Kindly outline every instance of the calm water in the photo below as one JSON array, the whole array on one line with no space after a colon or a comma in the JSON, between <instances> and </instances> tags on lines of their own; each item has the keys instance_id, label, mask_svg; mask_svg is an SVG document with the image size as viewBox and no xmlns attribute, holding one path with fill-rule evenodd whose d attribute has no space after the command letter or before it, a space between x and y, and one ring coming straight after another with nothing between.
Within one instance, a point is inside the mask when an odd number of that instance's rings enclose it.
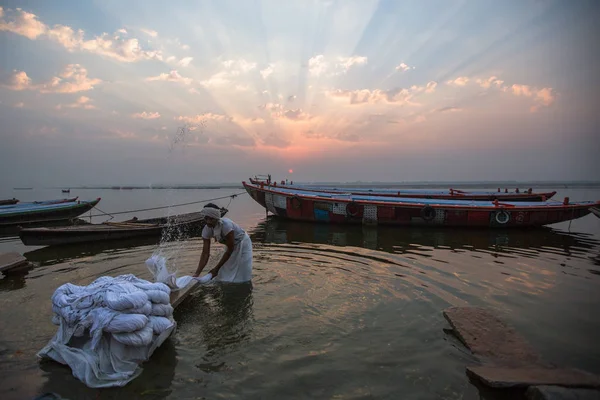
<instances>
[{"instance_id":1,"label":"calm water","mask_svg":"<svg viewBox=\"0 0 600 400\"><path fill-rule=\"evenodd\" d=\"M548 361L600 373L600 323L597 310L600 305L600 220L591 215L573 222L533 231L505 231L399 228L322 225L284 221L270 217L245 194L230 202L226 199L214 202L230 209L229 216L249 232L255 246L253 284L200 289L177 310L178 333L163 345L144 366L143 375L123 389L91 390L72 377L70 370L53 363L39 363L35 355L57 331L51 323L50 295L62 283L88 284L99 276L132 273L150 280L144 261L159 247L173 257L170 263L182 273L192 273L200 257L201 243L196 237L183 242L161 244L136 241L52 249L23 246L17 238L0 239L0 251L18 251L40 264L26 275L0 278L0 399L28 399L45 392L55 392L68 399L129 398L153 399L200 398L278 399L285 398L477 399L481 394L468 380L463 369L475 359L442 330L447 327L441 311L450 306L476 305L494 308L532 343ZM100 210L113 212L214 198L240 192L235 189L211 190L101 190L70 191L85 200L101 196ZM560 189L556 199L600 200L599 189ZM62 197L58 190L5 192L24 201ZM163 215L166 210L115 216L115 220ZM193 205L172 209L171 213L195 211L200 207Z\"/></svg>"}]
</instances>

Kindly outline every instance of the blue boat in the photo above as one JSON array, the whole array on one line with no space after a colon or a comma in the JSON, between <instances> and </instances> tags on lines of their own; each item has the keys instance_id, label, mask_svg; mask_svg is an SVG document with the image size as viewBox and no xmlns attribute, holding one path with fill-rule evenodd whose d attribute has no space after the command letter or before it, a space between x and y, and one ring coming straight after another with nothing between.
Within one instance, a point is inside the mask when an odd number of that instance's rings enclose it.
<instances>
[{"instance_id":1,"label":"blue boat","mask_svg":"<svg viewBox=\"0 0 600 400\"><path fill-rule=\"evenodd\" d=\"M70 201L50 204L44 203L29 203L25 205L3 206L0 207L0 226L4 227L54 221L64 221L73 219L95 207L101 199L101 197L91 201Z\"/></svg>"},{"instance_id":2,"label":"blue boat","mask_svg":"<svg viewBox=\"0 0 600 400\"><path fill-rule=\"evenodd\" d=\"M48 205L66 203L73 202L77 201L78 197L73 197L71 198L58 199L27 202L19 202L18 200L9 204L4 204L0 205L0 210L4 210L9 208L22 207L27 207L43 205Z\"/></svg>"}]
</instances>

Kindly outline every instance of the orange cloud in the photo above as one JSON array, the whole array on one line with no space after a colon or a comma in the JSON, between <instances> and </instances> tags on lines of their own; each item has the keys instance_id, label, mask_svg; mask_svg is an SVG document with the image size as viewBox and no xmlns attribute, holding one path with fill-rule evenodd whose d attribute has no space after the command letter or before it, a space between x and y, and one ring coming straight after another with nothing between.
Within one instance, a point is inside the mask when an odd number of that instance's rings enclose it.
<instances>
[{"instance_id":1,"label":"orange cloud","mask_svg":"<svg viewBox=\"0 0 600 400\"><path fill-rule=\"evenodd\" d=\"M405 72L411 69L415 69L415 67L411 67L406 64L403 61L402 63L395 67L396 72L397 71L400 71Z\"/></svg>"},{"instance_id":2,"label":"orange cloud","mask_svg":"<svg viewBox=\"0 0 600 400\"><path fill-rule=\"evenodd\" d=\"M0 9L0 31L8 31L26 37L31 40L33 40L45 34L47 30L47 26L38 20L36 15L22 10L21 8L17 8L9 20L4 20L5 13L3 8L1 6ZM7 9L10 13L13 10Z\"/></svg>"},{"instance_id":3,"label":"orange cloud","mask_svg":"<svg viewBox=\"0 0 600 400\"><path fill-rule=\"evenodd\" d=\"M232 122L233 118L225 115L220 114L208 113L198 114L194 116L181 116L175 117L175 120L181 121L190 124L203 124L209 121L228 122Z\"/></svg>"},{"instance_id":4,"label":"orange cloud","mask_svg":"<svg viewBox=\"0 0 600 400\"><path fill-rule=\"evenodd\" d=\"M131 117L137 119L144 119L148 120L160 118L160 113L158 112L149 112L143 111L145 112L131 114Z\"/></svg>"},{"instance_id":5,"label":"orange cloud","mask_svg":"<svg viewBox=\"0 0 600 400\"><path fill-rule=\"evenodd\" d=\"M55 107L58 111L59 110L63 108L78 108L90 110L91 109L96 109L96 105L90 104L91 100L90 98L85 96L80 96L74 103L66 104L59 104Z\"/></svg>"},{"instance_id":6,"label":"orange cloud","mask_svg":"<svg viewBox=\"0 0 600 400\"><path fill-rule=\"evenodd\" d=\"M368 63L368 57L363 56L338 57L335 59L331 59L328 61L322 53L313 57L308 60L308 67L310 75L315 76L320 76L325 74L328 72L332 75L338 75L347 73L349 69L356 65L356 66L363 65Z\"/></svg>"},{"instance_id":7,"label":"orange cloud","mask_svg":"<svg viewBox=\"0 0 600 400\"><path fill-rule=\"evenodd\" d=\"M446 82L448 85L459 86L464 86L469 82L469 78L464 76L463 77L459 77L453 80L450 80Z\"/></svg>"},{"instance_id":8,"label":"orange cloud","mask_svg":"<svg viewBox=\"0 0 600 400\"><path fill-rule=\"evenodd\" d=\"M122 28L113 34L103 33L89 40L84 39L84 31L80 29L76 31L71 27L58 24L51 28L39 20L36 15L25 11L19 8L15 10L7 9L9 15L4 14L4 9L0 8L0 31L9 31L32 40L45 37L61 45L68 51L82 51L96 54L124 62L133 62L146 59L153 59L162 60L162 55L160 51L142 49L137 38L125 38L121 36L128 33Z\"/></svg>"},{"instance_id":9,"label":"orange cloud","mask_svg":"<svg viewBox=\"0 0 600 400\"><path fill-rule=\"evenodd\" d=\"M180 83L184 85L189 85L194 81L190 78L186 78L180 75L177 70L173 70L168 73L162 73L157 76L151 77L146 78L146 81L164 81Z\"/></svg>"},{"instance_id":10,"label":"orange cloud","mask_svg":"<svg viewBox=\"0 0 600 400\"><path fill-rule=\"evenodd\" d=\"M9 80L4 86L11 90L19 91L26 90L36 90L42 93L74 93L82 91L87 91L93 89L95 85L103 82L99 79L87 77L87 70L79 64L68 64L59 76L52 78L49 82L40 84L33 84L31 80L24 71L15 71Z\"/></svg>"}]
</instances>

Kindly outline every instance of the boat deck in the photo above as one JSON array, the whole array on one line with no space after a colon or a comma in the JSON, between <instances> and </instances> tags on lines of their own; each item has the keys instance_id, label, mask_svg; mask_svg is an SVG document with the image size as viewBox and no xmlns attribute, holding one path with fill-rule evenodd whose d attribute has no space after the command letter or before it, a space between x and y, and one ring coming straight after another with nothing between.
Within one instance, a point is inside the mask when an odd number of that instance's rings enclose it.
<instances>
[{"instance_id":1,"label":"boat deck","mask_svg":"<svg viewBox=\"0 0 600 400\"><path fill-rule=\"evenodd\" d=\"M291 195L296 195L308 198L333 200L337 199L347 201L358 201L379 202L405 204L444 205L454 205L480 207L494 207L495 203L492 201L468 200L462 200L458 199L454 200L414 198L404 198L381 196L377 196L359 195L347 193L319 193L276 186L267 188L270 190ZM562 206L563 202L550 200L543 202L521 202L499 201L499 204L517 207L521 207ZM598 202L590 201L572 202L571 205L585 205L594 206ZM258 186L249 184L248 187L254 187L258 190L262 190Z\"/></svg>"}]
</instances>

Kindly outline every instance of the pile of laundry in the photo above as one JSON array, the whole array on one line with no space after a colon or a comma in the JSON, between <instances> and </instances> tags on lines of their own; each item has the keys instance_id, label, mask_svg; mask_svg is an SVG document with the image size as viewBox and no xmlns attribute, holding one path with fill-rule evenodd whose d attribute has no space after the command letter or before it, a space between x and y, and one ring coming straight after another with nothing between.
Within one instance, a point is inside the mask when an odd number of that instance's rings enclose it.
<instances>
[{"instance_id":1,"label":"pile of laundry","mask_svg":"<svg viewBox=\"0 0 600 400\"><path fill-rule=\"evenodd\" d=\"M80 286L69 283L64 284L57 289L52 297L53 323L58 326L57 333L37 355L42 358L49 358L71 367L73 375L90 387L98 388L105 387L123 386L138 376L141 372L140 364L148 359L152 354L175 330L176 324L173 318L173 308L170 303L171 290L178 290L188 285L195 278L188 276L176 279L174 275L167 272L164 258L153 256L146 263L157 282L150 282L129 274L114 277L102 276L86 286ZM213 277L209 274L202 277L201 283L209 281Z\"/></svg>"}]
</instances>

